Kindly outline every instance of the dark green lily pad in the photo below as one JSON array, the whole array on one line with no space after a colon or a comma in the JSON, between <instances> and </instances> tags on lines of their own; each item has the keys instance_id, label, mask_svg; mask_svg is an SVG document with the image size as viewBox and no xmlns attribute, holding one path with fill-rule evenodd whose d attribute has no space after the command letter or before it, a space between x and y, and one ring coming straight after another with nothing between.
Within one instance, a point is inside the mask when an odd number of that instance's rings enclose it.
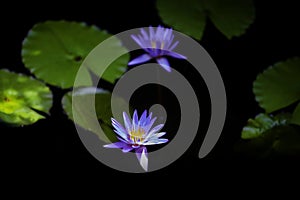
<instances>
[{"instance_id":1,"label":"dark green lily pad","mask_svg":"<svg viewBox=\"0 0 300 200\"><path fill-rule=\"evenodd\" d=\"M214 24L226 37L230 39L234 36L238 36L242 35L253 21L255 13L254 10L254 6L252 0L187 0L183 2L179 0L157 0L157 7L160 15L163 21L167 24L174 27L174 28L187 34L192 36L197 39L201 39L203 34L206 22L206 18L210 18L210 19Z\"/></svg>"},{"instance_id":2,"label":"dark green lily pad","mask_svg":"<svg viewBox=\"0 0 300 200\"><path fill-rule=\"evenodd\" d=\"M43 112L49 114L49 111L52 105L52 94L49 88L39 81L27 76L10 72L5 70L0 70L0 120L7 123L14 125L27 125L32 124L41 119L46 118L37 111Z\"/></svg>"},{"instance_id":3,"label":"dark green lily pad","mask_svg":"<svg viewBox=\"0 0 300 200\"><path fill-rule=\"evenodd\" d=\"M73 112L76 111L76 119L75 123L76 123L83 128L92 132L96 134L102 140L108 142L112 141L116 141L116 134L112 131L111 120L112 115L111 108L111 93L107 91L101 89L89 88L78 89L74 94L74 97L76 101L76 105L74 105L74 109L72 109L72 92L67 93L64 97L62 101L64 109L69 118L74 121ZM95 107L96 115L99 120L94 122L94 111L80 105L90 104L92 98L95 98ZM123 106L127 105L124 100L121 98L117 100L118 105ZM104 132L105 136L99 132L99 124ZM111 141L107 141L106 136L109 140ZM94 93L96 90L96 94Z\"/></svg>"},{"instance_id":4,"label":"dark green lily pad","mask_svg":"<svg viewBox=\"0 0 300 200\"><path fill-rule=\"evenodd\" d=\"M254 118L256 119L249 119L247 125L243 128L241 137L243 138L241 139L251 139L259 137L267 131L271 129L276 126L287 125L291 117L289 114L282 114L275 117L265 114L261 113Z\"/></svg>"},{"instance_id":5,"label":"dark green lily pad","mask_svg":"<svg viewBox=\"0 0 300 200\"><path fill-rule=\"evenodd\" d=\"M294 111L292 118L291 123L296 124L300 126L300 102Z\"/></svg>"},{"instance_id":6,"label":"dark green lily pad","mask_svg":"<svg viewBox=\"0 0 300 200\"><path fill-rule=\"evenodd\" d=\"M240 141L236 146L236 150L243 154L245 156L260 159L300 159L300 128L296 126L285 125L283 126L277 126L267 131L259 137L253 139Z\"/></svg>"},{"instance_id":7,"label":"dark green lily pad","mask_svg":"<svg viewBox=\"0 0 300 200\"><path fill-rule=\"evenodd\" d=\"M84 23L61 21L47 21L45 22L36 24L29 32L23 43L22 54L23 61L25 65L37 78L41 79L50 84L63 88L68 88L72 87L78 70L86 56L100 43L111 36L106 31L100 30L94 26L88 26ZM129 59L129 55L118 58L114 63L110 65L101 78L112 83L124 73ZM126 51L119 40L115 39L113 44L107 47L108 51ZM81 71L83 79L83 86L90 86L92 82L88 69L85 69ZM100 68L105 66L96 66Z\"/></svg>"},{"instance_id":8,"label":"dark green lily pad","mask_svg":"<svg viewBox=\"0 0 300 200\"><path fill-rule=\"evenodd\" d=\"M295 58L286 61L278 63L272 66L265 70L262 74L258 75L258 76L254 83L253 87L253 91L260 106L265 109L267 113L273 112L280 109L284 108L300 100L300 83L299 79L300 75L300 58Z\"/></svg>"},{"instance_id":9,"label":"dark green lily pad","mask_svg":"<svg viewBox=\"0 0 300 200\"><path fill-rule=\"evenodd\" d=\"M204 0L204 4L208 14L208 16L217 28L229 39L235 36L239 36L245 33L247 29L254 20L255 13L254 9L253 0Z\"/></svg>"},{"instance_id":10,"label":"dark green lily pad","mask_svg":"<svg viewBox=\"0 0 300 200\"><path fill-rule=\"evenodd\" d=\"M167 24L173 27L179 31L181 31L197 39L201 39L205 27L206 21L206 17L205 13L204 8L201 2L197 0L189 0L186 2L182 3L182 1L176 0L157 0L157 7L160 15L163 21Z\"/></svg>"}]
</instances>

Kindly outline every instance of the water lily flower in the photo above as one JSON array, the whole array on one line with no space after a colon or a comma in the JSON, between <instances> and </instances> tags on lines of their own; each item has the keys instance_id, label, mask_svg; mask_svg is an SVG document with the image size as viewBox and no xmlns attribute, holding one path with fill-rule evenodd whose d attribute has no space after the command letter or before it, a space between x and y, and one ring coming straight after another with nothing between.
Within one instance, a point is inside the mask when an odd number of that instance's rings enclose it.
<instances>
[{"instance_id":1,"label":"water lily flower","mask_svg":"<svg viewBox=\"0 0 300 200\"><path fill-rule=\"evenodd\" d=\"M164 124L160 124L152 128L153 125L157 117L152 118L152 112L147 117L147 113L146 109L138 120L138 115L136 109L134 112L132 121L125 112L123 112L124 126L117 121L113 118L111 119L113 127L119 141L111 144L104 145L105 148L117 148L122 149L123 152L126 153L134 150L141 166L146 172L148 169L148 158L146 145L153 145L160 144L168 142L168 139L159 138L166 134L166 132L158 132L163 128Z\"/></svg>"},{"instance_id":2,"label":"water lily flower","mask_svg":"<svg viewBox=\"0 0 300 200\"><path fill-rule=\"evenodd\" d=\"M130 65L134 65L146 62L153 58L163 67L166 71L171 72L171 68L169 63L165 56L169 56L180 59L186 59L186 57L180 54L173 52L172 50L178 45L179 41L177 41L173 43L174 36L173 31L172 29L166 28L160 27L162 26L157 27L156 32L152 29L154 28L150 26L149 29L149 36L144 29L141 29L141 35L131 35L132 39L142 48L147 52L147 53L140 56L134 59L127 64Z\"/></svg>"}]
</instances>

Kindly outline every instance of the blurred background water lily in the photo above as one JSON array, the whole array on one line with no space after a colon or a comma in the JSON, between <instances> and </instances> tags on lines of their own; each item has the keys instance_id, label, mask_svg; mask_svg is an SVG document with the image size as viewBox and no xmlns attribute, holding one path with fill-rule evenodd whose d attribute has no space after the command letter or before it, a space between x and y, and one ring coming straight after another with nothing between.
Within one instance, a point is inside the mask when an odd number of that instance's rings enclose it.
<instances>
[{"instance_id":1,"label":"blurred background water lily","mask_svg":"<svg viewBox=\"0 0 300 200\"><path fill-rule=\"evenodd\" d=\"M152 118L152 112L147 117L147 109L143 113L139 119L136 109L133 115L132 121L129 116L123 111L124 126L117 121L113 118L111 119L113 127L119 141L111 144L104 145L105 148L117 148L122 149L123 152L126 153L134 150L138 159L140 164L145 171L148 171L148 155L146 146L151 145L160 144L168 142L168 139L160 138L167 133L165 132L158 132L163 128L164 124L160 124L152 128L153 125L156 120L156 116Z\"/></svg>"},{"instance_id":2,"label":"blurred background water lily","mask_svg":"<svg viewBox=\"0 0 300 200\"><path fill-rule=\"evenodd\" d=\"M174 48L178 45L179 41L177 41L173 43L174 37L173 30L168 28L164 28L161 26L156 27L156 32L155 32L153 27L149 26L149 36L148 33L143 29L141 29L141 35L131 35L132 39L142 48L147 52L147 53L140 56L134 59L127 64L130 65L134 65L146 62L154 58L166 71L171 72L171 68L169 63L165 56L169 56L180 59L186 59L186 57L173 51Z\"/></svg>"}]
</instances>

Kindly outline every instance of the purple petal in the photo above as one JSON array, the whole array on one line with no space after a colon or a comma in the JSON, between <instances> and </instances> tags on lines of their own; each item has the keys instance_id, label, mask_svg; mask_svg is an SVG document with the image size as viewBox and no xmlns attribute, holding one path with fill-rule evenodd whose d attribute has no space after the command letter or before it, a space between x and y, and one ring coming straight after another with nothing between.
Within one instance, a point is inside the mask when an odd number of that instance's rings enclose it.
<instances>
[{"instance_id":1,"label":"purple petal","mask_svg":"<svg viewBox=\"0 0 300 200\"><path fill-rule=\"evenodd\" d=\"M159 141L158 145L159 144L165 143L169 141L168 139L163 138L158 140Z\"/></svg>"},{"instance_id":2,"label":"purple petal","mask_svg":"<svg viewBox=\"0 0 300 200\"><path fill-rule=\"evenodd\" d=\"M127 132L124 128L118 121L113 118L111 118L112 124L115 129L115 133L116 133L121 137L124 139L128 138L127 137Z\"/></svg>"},{"instance_id":3,"label":"purple petal","mask_svg":"<svg viewBox=\"0 0 300 200\"><path fill-rule=\"evenodd\" d=\"M127 146L127 144L123 142L114 142L116 143L107 144L102 147L109 148L124 148L122 147Z\"/></svg>"},{"instance_id":4,"label":"purple petal","mask_svg":"<svg viewBox=\"0 0 300 200\"><path fill-rule=\"evenodd\" d=\"M165 58L160 58L156 59L159 64L168 72L171 72L171 68L167 59Z\"/></svg>"},{"instance_id":5,"label":"purple petal","mask_svg":"<svg viewBox=\"0 0 300 200\"><path fill-rule=\"evenodd\" d=\"M142 149L146 147L140 147L136 149L135 152L138 160L140 161L142 151L144 150Z\"/></svg>"},{"instance_id":6,"label":"purple petal","mask_svg":"<svg viewBox=\"0 0 300 200\"><path fill-rule=\"evenodd\" d=\"M172 46L167 49L170 51L171 51L178 45L179 41L176 41Z\"/></svg>"},{"instance_id":7,"label":"purple petal","mask_svg":"<svg viewBox=\"0 0 300 200\"><path fill-rule=\"evenodd\" d=\"M148 159L147 152L146 148L145 148L142 153L141 155L140 164L145 171L148 171Z\"/></svg>"},{"instance_id":8,"label":"purple petal","mask_svg":"<svg viewBox=\"0 0 300 200\"><path fill-rule=\"evenodd\" d=\"M169 42L173 42L172 41L174 37L173 33L173 29L171 29L173 28L169 29L169 32L167 36L166 37L167 40L169 40Z\"/></svg>"},{"instance_id":9,"label":"purple petal","mask_svg":"<svg viewBox=\"0 0 300 200\"><path fill-rule=\"evenodd\" d=\"M146 147L142 147L136 150L136 154L140 164L145 171L148 171L148 162L147 149Z\"/></svg>"},{"instance_id":10,"label":"purple petal","mask_svg":"<svg viewBox=\"0 0 300 200\"><path fill-rule=\"evenodd\" d=\"M149 131L147 138L149 135L149 137L153 134L157 133L158 132L163 128L164 124L160 124L154 127L154 128L150 130L150 133Z\"/></svg>"},{"instance_id":11,"label":"purple petal","mask_svg":"<svg viewBox=\"0 0 300 200\"><path fill-rule=\"evenodd\" d=\"M148 35L145 30L141 28L140 30L142 35L144 36L142 37L146 40L150 40L149 39Z\"/></svg>"},{"instance_id":12,"label":"purple petal","mask_svg":"<svg viewBox=\"0 0 300 200\"><path fill-rule=\"evenodd\" d=\"M166 29L163 35L163 40L168 40L169 38L169 34L171 31L171 29Z\"/></svg>"},{"instance_id":13,"label":"purple petal","mask_svg":"<svg viewBox=\"0 0 300 200\"><path fill-rule=\"evenodd\" d=\"M154 52L154 51L151 46L152 45L146 44L148 45L144 45L148 47L144 48L144 50L150 55L148 56L155 57ZM149 48L149 46L150 46L150 47Z\"/></svg>"},{"instance_id":14,"label":"purple petal","mask_svg":"<svg viewBox=\"0 0 300 200\"><path fill-rule=\"evenodd\" d=\"M144 128L146 135L148 133L155 121L156 121L157 117L154 117Z\"/></svg>"},{"instance_id":15,"label":"purple petal","mask_svg":"<svg viewBox=\"0 0 300 200\"><path fill-rule=\"evenodd\" d=\"M149 123L152 118L152 114L154 113L150 112L148 116L149 121Z\"/></svg>"},{"instance_id":16,"label":"purple petal","mask_svg":"<svg viewBox=\"0 0 300 200\"><path fill-rule=\"evenodd\" d=\"M166 53L166 55L176 58L181 59L187 59L187 57L182 55L178 53L169 51L169 52Z\"/></svg>"},{"instance_id":17,"label":"purple petal","mask_svg":"<svg viewBox=\"0 0 300 200\"><path fill-rule=\"evenodd\" d=\"M163 127L163 124L161 124L154 127L154 128L149 131L148 129L148 131L144 140L145 142L151 140L156 133ZM156 138L158 139L157 136Z\"/></svg>"},{"instance_id":18,"label":"purple petal","mask_svg":"<svg viewBox=\"0 0 300 200\"><path fill-rule=\"evenodd\" d=\"M118 140L122 142L127 144L132 142L130 141L132 140L125 138L127 139L125 139L118 137L117 138Z\"/></svg>"},{"instance_id":19,"label":"purple petal","mask_svg":"<svg viewBox=\"0 0 300 200\"><path fill-rule=\"evenodd\" d=\"M121 136L121 133L114 129L113 131L117 134L117 138L121 141L125 142L126 143L130 142L130 140L128 140L128 136L121 137L120 134ZM120 137L118 137L119 135Z\"/></svg>"},{"instance_id":20,"label":"purple petal","mask_svg":"<svg viewBox=\"0 0 300 200\"><path fill-rule=\"evenodd\" d=\"M159 133L155 133L151 135L148 135L145 139L144 141L145 143L159 140L160 138L161 137L165 135L167 133L165 132L161 132Z\"/></svg>"},{"instance_id":21,"label":"purple petal","mask_svg":"<svg viewBox=\"0 0 300 200\"><path fill-rule=\"evenodd\" d=\"M138 126L138 117L137 110L134 110L133 119L132 123L134 131L135 130L137 130Z\"/></svg>"},{"instance_id":22,"label":"purple petal","mask_svg":"<svg viewBox=\"0 0 300 200\"><path fill-rule=\"evenodd\" d=\"M154 135L158 138L163 136L167 133L165 132L161 132Z\"/></svg>"},{"instance_id":23,"label":"purple petal","mask_svg":"<svg viewBox=\"0 0 300 200\"><path fill-rule=\"evenodd\" d=\"M122 152L126 153L132 150L133 149L131 145L127 145L122 148Z\"/></svg>"},{"instance_id":24,"label":"purple petal","mask_svg":"<svg viewBox=\"0 0 300 200\"><path fill-rule=\"evenodd\" d=\"M155 36L154 31L152 26L149 27L149 32L150 40L152 41Z\"/></svg>"},{"instance_id":25,"label":"purple petal","mask_svg":"<svg viewBox=\"0 0 300 200\"><path fill-rule=\"evenodd\" d=\"M148 54L151 56L154 58L155 57L159 57L157 56L161 55L161 50L157 48L152 48L150 53Z\"/></svg>"},{"instance_id":26,"label":"purple petal","mask_svg":"<svg viewBox=\"0 0 300 200\"><path fill-rule=\"evenodd\" d=\"M147 118L146 116L146 118L143 125L144 128L148 126L148 125L151 121L152 115L152 111Z\"/></svg>"},{"instance_id":27,"label":"purple petal","mask_svg":"<svg viewBox=\"0 0 300 200\"><path fill-rule=\"evenodd\" d=\"M139 39L141 45L139 45L143 48L146 48L148 46L147 43L144 38L140 35L138 35L138 39Z\"/></svg>"},{"instance_id":28,"label":"purple petal","mask_svg":"<svg viewBox=\"0 0 300 200\"><path fill-rule=\"evenodd\" d=\"M139 120L139 125L144 126L147 118L147 110L145 110Z\"/></svg>"},{"instance_id":29,"label":"purple petal","mask_svg":"<svg viewBox=\"0 0 300 200\"><path fill-rule=\"evenodd\" d=\"M142 63L149 61L152 57L151 56L147 54L144 54L134 59L128 63L129 67L131 65L134 65Z\"/></svg>"},{"instance_id":30,"label":"purple petal","mask_svg":"<svg viewBox=\"0 0 300 200\"><path fill-rule=\"evenodd\" d=\"M170 45L169 46L173 43L174 36L173 33L170 37L169 42Z\"/></svg>"},{"instance_id":31,"label":"purple petal","mask_svg":"<svg viewBox=\"0 0 300 200\"><path fill-rule=\"evenodd\" d=\"M156 40L155 43L155 47L154 48L157 53L157 50L159 50L161 46L161 44L160 40Z\"/></svg>"},{"instance_id":32,"label":"purple petal","mask_svg":"<svg viewBox=\"0 0 300 200\"><path fill-rule=\"evenodd\" d=\"M163 39L164 28L160 26L158 26L156 30L156 39Z\"/></svg>"},{"instance_id":33,"label":"purple petal","mask_svg":"<svg viewBox=\"0 0 300 200\"><path fill-rule=\"evenodd\" d=\"M168 49L169 51L171 44L172 46L173 38L174 40L174 35L171 35L169 39L167 41L166 39L165 49Z\"/></svg>"},{"instance_id":34,"label":"purple petal","mask_svg":"<svg viewBox=\"0 0 300 200\"><path fill-rule=\"evenodd\" d=\"M131 38L140 46L142 46L142 44L140 40L134 35L131 35Z\"/></svg>"},{"instance_id":35,"label":"purple petal","mask_svg":"<svg viewBox=\"0 0 300 200\"><path fill-rule=\"evenodd\" d=\"M132 130L132 127L131 120L128 116L126 112L123 112L123 116L125 127L128 133Z\"/></svg>"},{"instance_id":36,"label":"purple petal","mask_svg":"<svg viewBox=\"0 0 300 200\"><path fill-rule=\"evenodd\" d=\"M161 138L163 139L154 139L149 141L143 144L146 145L151 145L162 144L168 142L168 139L167 139Z\"/></svg>"}]
</instances>

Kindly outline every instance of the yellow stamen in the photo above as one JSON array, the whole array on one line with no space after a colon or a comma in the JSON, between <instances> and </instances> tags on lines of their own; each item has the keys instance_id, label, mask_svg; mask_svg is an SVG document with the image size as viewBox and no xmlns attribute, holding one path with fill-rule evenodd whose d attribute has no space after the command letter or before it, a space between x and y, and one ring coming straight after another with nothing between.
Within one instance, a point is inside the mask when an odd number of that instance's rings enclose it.
<instances>
[{"instance_id":1,"label":"yellow stamen","mask_svg":"<svg viewBox=\"0 0 300 200\"><path fill-rule=\"evenodd\" d=\"M130 132L130 136L131 140L135 142L135 143L138 142L142 142L144 139L145 132L144 129L140 128L137 130L133 130Z\"/></svg>"}]
</instances>

